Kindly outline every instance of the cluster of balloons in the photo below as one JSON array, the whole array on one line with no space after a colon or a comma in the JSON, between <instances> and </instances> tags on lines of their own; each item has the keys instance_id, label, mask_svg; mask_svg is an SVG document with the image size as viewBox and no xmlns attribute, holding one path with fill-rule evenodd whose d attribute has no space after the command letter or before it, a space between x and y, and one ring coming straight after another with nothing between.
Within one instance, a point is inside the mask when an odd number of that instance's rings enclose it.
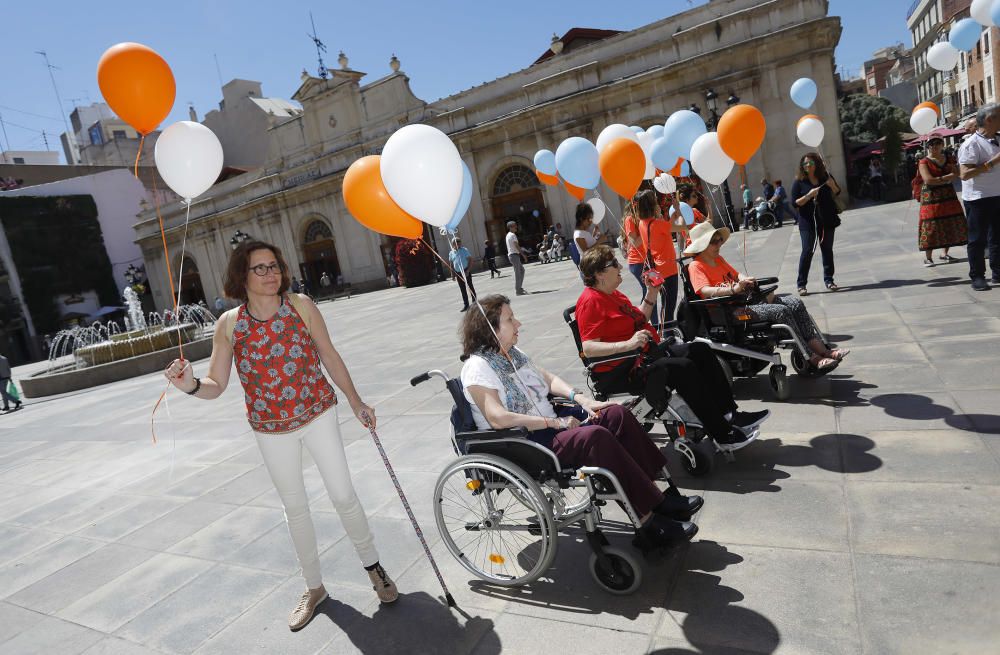
<instances>
[{"instance_id":1,"label":"cluster of balloons","mask_svg":"<svg viewBox=\"0 0 1000 655\"><path fill-rule=\"evenodd\" d=\"M825 128L821 118L815 114L806 114L799 119L796 126L796 134L799 141L809 147L819 147L825 135ZM792 85L790 91L790 97L795 104L804 109L809 109L817 99L818 89L816 83L810 78L799 78Z\"/></svg>"},{"instance_id":2,"label":"cluster of balloons","mask_svg":"<svg viewBox=\"0 0 1000 655\"><path fill-rule=\"evenodd\" d=\"M730 174L735 164L745 165L762 144L766 131L766 122L759 110L749 105L738 105L727 110L720 120L717 132L708 132L704 120L697 114L688 110L677 111L669 117L663 125L654 125L647 128L614 124L604 127L595 142L576 136L565 139L555 151L539 150L533 159L538 179L544 184L556 186L561 178L567 190L575 197L582 200L587 190L595 189L602 179L615 193L630 200L637 191L643 180L654 180L654 188L676 190L674 178L689 175L692 168L703 180L715 185L722 183Z\"/></svg>"},{"instance_id":3,"label":"cluster of balloons","mask_svg":"<svg viewBox=\"0 0 1000 655\"><path fill-rule=\"evenodd\" d=\"M423 232L422 222L454 233L469 208L473 190L472 175L452 141L442 131L427 125L415 124L402 127L390 136L381 154L363 157L355 161L346 172L343 183L344 200L348 210L359 223L379 233L411 239L419 239Z\"/></svg>"},{"instance_id":4,"label":"cluster of balloons","mask_svg":"<svg viewBox=\"0 0 1000 655\"><path fill-rule=\"evenodd\" d=\"M100 58L97 71L98 83L105 100L117 116L133 127L144 137L154 131L170 113L176 96L175 79L169 66L161 55L145 45L127 42L110 47ZM169 187L188 202L202 194L215 183L222 169L223 153L219 140L209 128L191 121L179 121L166 128L159 136L154 151L154 159L159 173Z\"/></svg>"},{"instance_id":5,"label":"cluster of balloons","mask_svg":"<svg viewBox=\"0 0 1000 655\"><path fill-rule=\"evenodd\" d=\"M927 54L927 62L933 68L940 71L948 71L953 69L958 63L962 51L970 52L979 42L984 28L1000 24L1000 0L973 0L970 7L971 18L965 18L956 22L950 30L947 41L938 42L929 48Z\"/></svg>"},{"instance_id":6,"label":"cluster of balloons","mask_svg":"<svg viewBox=\"0 0 1000 655\"><path fill-rule=\"evenodd\" d=\"M917 105L911 114L910 121L910 125L914 132L920 135L924 135L932 131L936 126L941 115L941 110L934 102L924 102Z\"/></svg>"}]
</instances>

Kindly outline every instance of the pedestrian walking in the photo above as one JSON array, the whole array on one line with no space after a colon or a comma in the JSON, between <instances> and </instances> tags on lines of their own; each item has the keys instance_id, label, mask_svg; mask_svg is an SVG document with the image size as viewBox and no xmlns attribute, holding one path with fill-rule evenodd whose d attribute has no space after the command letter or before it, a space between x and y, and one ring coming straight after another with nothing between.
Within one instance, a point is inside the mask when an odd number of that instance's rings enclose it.
<instances>
[{"instance_id":1,"label":"pedestrian walking","mask_svg":"<svg viewBox=\"0 0 1000 655\"><path fill-rule=\"evenodd\" d=\"M874 158L870 161L869 168L869 181L873 200L878 201L882 201L882 173L881 160Z\"/></svg>"},{"instance_id":2,"label":"pedestrian walking","mask_svg":"<svg viewBox=\"0 0 1000 655\"><path fill-rule=\"evenodd\" d=\"M761 179L762 191L762 197L766 200L770 199L774 194L774 188L772 184L765 178Z\"/></svg>"},{"instance_id":3,"label":"pedestrian walking","mask_svg":"<svg viewBox=\"0 0 1000 655\"><path fill-rule=\"evenodd\" d=\"M965 216L953 185L954 180L959 179L955 165L943 154L944 139L936 135L927 142L928 155L918 162L918 173L922 181L919 194L920 208L918 238L918 247L925 254L924 267L934 266L933 250L942 249L941 261L949 263L956 260L949 253L949 248L968 244L968 227Z\"/></svg>"},{"instance_id":4,"label":"pedestrian walking","mask_svg":"<svg viewBox=\"0 0 1000 655\"><path fill-rule=\"evenodd\" d=\"M476 292L472 283L472 274L469 266L471 258L470 252L462 246L462 242L460 238L455 238L453 242L453 248L449 253L449 258L453 272L453 276L457 281L462 296L463 304L462 312L469 310L469 294L474 302L476 298Z\"/></svg>"},{"instance_id":5,"label":"pedestrian walking","mask_svg":"<svg viewBox=\"0 0 1000 655\"><path fill-rule=\"evenodd\" d=\"M807 283L812 260L817 243L821 251L824 282L829 291L839 291L834 279L835 269L833 251L835 230L841 223L835 197L841 190L833 176L828 173L819 153L811 152L801 156L797 177L792 188L792 198L799 212L798 224L802 250L799 262L797 282L799 296L807 295Z\"/></svg>"},{"instance_id":6,"label":"pedestrian walking","mask_svg":"<svg viewBox=\"0 0 1000 655\"><path fill-rule=\"evenodd\" d=\"M775 216L777 224L777 227L781 227L783 223L783 216L786 208L787 194L780 179L775 181L774 192L773 196L770 198L775 208Z\"/></svg>"},{"instance_id":7,"label":"pedestrian walking","mask_svg":"<svg viewBox=\"0 0 1000 655\"><path fill-rule=\"evenodd\" d=\"M488 268L492 279L496 276L501 278L501 274L496 264L496 249L494 243L488 239L484 241L484 255L483 259L484 263L484 268Z\"/></svg>"},{"instance_id":8,"label":"pedestrian walking","mask_svg":"<svg viewBox=\"0 0 1000 655\"><path fill-rule=\"evenodd\" d=\"M6 412L10 411L10 403L14 403L14 409L15 411L21 408L22 402L8 392L8 387L11 383L11 376L12 374L11 367L7 358L0 353L0 394L3 400L3 411Z\"/></svg>"},{"instance_id":9,"label":"pedestrian walking","mask_svg":"<svg viewBox=\"0 0 1000 655\"><path fill-rule=\"evenodd\" d=\"M753 202L753 197L748 185L745 183L741 185L743 206L743 229L749 229L749 217Z\"/></svg>"},{"instance_id":10,"label":"pedestrian walking","mask_svg":"<svg viewBox=\"0 0 1000 655\"><path fill-rule=\"evenodd\" d=\"M1000 147L997 140L997 133L1000 128L1000 105L991 103L980 107L976 116L978 129L961 144L958 155L962 185L962 197L965 207L968 230L968 244L967 249L972 289L985 292L991 288L985 278L986 268L985 255L988 247L993 284L1000 284L1000 171L995 169L1000 161Z\"/></svg>"},{"instance_id":11,"label":"pedestrian walking","mask_svg":"<svg viewBox=\"0 0 1000 655\"><path fill-rule=\"evenodd\" d=\"M506 224L508 231L505 242L509 259L514 270L514 276L515 292L518 296L527 294L523 287L524 271L524 255L519 242L517 234L519 227L515 221L510 221Z\"/></svg>"},{"instance_id":12,"label":"pedestrian walking","mask_svg":"<svg viewBox=\"0 0 1000 655\"><path fill-rule=\"evenodd\" d=\"M289 629L301 630L312 618L318 605L329 595L323 585L316 538L303 477L302 449L307 448L316 464L334 506L380 601L393 603L398 597L397 588L382 566L367 519L353 487L339 427L337 393L321 370L321 364L348 400L352 412L362 424L374 428L376 412L361 399L344 362L331 341L326 324L313 301L303 295L287 293L291 282L281 250L265 242L249 241L239 246L229 259L224 284L226 296L242 301L242 305L225 313L213 338L213 350L206 377L195 377L191 363L178 358L171 362L164 373L171 384L185 393L204 400L217 399L227 387L234 361L245 393L247 416L268 472L282 501L286 521L307 588L288 618Z\"/></svg>"},{"instance_id":13,"label":"pedestrian walking","mask_svg":"<svg viewBox=\"0 0 1000 655\"><path fill-rule=\"evenodd\" d=\"M320 280L320 284L326 292L331 285L332 285L332 281L327 272L324 271L321 276Z\"/></svg>"}]
</instances>

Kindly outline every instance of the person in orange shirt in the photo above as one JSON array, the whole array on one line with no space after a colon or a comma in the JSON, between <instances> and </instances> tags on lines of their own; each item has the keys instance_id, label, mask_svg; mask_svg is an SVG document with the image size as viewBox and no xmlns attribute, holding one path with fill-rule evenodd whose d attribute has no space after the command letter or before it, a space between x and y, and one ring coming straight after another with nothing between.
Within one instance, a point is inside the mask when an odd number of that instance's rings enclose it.
<instances>
[{"instance_id":1,"label":"person in orange shirt","mask_svg":"<svg viewBox=\"0 0 1000 655\"><path fill-rule=\"evenodd\" d=\"M630 233L626 230L630 245L645 252L642 271L654 269L663 277L661 295L663 304L659 314L660 323L673 320L678 288L678 278L677 257L673 237L673 232L686 233L687 229L679 212L679 205L674 201L677 218L672 221L663 217L660 211L655 192L647 189L639 192L633 199L632 205L638 218L637 229Z\"/></svg>"},{"instance_id":2,"label":"person in orange shirt","mask_svg":"<svg viewBox=\"0 0 1000 655\"><path fill-rule=\"evenodd\" d=\"M730 230L726 228L715 228L711 223L705 222L693 227L690 232L691 243L684 250L684 256L697 255L688 267L688 273L693 290L702 298L711 298L748 293L758 286L755 278L742 275L721 256L720 251L722 246L730 236ZM834 368L850 351L846 349L828 349L821 333L801 300L795 297L771 293L760 303L749 304L746 308L752 315L761 320L789 325L813 352L810 362L821 372Z\"/></svg>"}]
</instances>

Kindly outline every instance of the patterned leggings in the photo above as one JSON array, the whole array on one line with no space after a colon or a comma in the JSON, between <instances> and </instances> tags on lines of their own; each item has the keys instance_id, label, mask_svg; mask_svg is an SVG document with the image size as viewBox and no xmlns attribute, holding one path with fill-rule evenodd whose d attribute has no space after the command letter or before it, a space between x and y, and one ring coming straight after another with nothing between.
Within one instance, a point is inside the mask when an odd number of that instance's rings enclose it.
<instances>
[{"instance_id":1,"label":"patterned leggings","mask_svg":"<svg viewBox=\"0 0 1000 655\"><path fill-rule=\"evenodd\" d=\"M758 318L773 323L783 323L790 326L803 341L807 342L812 339L824 340L822 334L816 325L802 301L798 298L786 295L776 296L773 303L764 303L751 305L747 308Z\"/></svg>"}]
</instances>

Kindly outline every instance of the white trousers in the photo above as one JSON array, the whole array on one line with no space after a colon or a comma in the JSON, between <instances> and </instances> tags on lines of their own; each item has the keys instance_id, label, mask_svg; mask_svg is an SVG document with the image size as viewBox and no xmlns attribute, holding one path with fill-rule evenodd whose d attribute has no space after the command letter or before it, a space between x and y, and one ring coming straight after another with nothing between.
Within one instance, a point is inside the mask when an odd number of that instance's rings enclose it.
<instances>
[{"instance_id":1,"label":"white trousers","mask_svg":"<svg viewBox=\"0 0 1000 655\"><path fill-rule=\"evenodd\" d=\"M315 461L329 496L364 567L377 563L379 558L365 513L353 487L337 418L337 407L332 407L304 427L288 434L273 434L255 433L264 462L283 504L286 521L307 586L313 590L322 584L317 542L304 483L302 459L302 447L307 448Z\"/></svg>"}]
</instances>

